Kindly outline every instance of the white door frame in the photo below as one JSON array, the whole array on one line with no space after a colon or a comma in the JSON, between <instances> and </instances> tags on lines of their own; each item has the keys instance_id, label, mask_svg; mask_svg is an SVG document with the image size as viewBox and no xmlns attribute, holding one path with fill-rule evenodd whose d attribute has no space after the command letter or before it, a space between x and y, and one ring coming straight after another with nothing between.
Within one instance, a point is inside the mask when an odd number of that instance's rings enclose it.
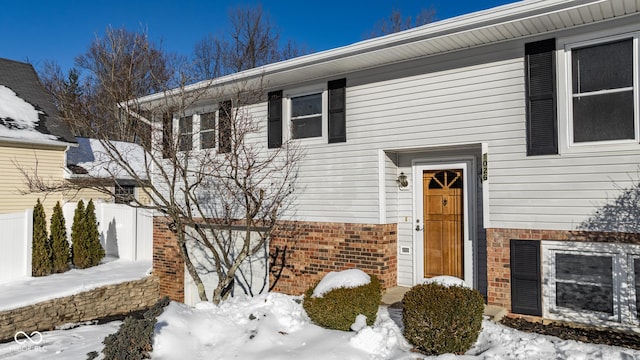
<instances>
[{"instance_id":1,"label":"white door frame","mask_svg":"<svg viewBox=\"0 0 640 360\"><path fill-rule=\"evenodd\" d=\"M425 281L423 273L424 252L423 241L424 232L423 215L423 171L435 170L462 169L463 173L463 252L463 267L464 281L471 287L475 289L473 244L470 235L470 217L475 215L469 207L469 202L470 196L475 196L471 190L469 184L469 167L467 162L435 163L428 164L414 161L412 172L413 172L413 222L412 226L413 230L414 256L414 284L420 284ZM417 231L415 226L419 224L415 220L419 220L421 230Z\"/></svg>"}]
</instances>

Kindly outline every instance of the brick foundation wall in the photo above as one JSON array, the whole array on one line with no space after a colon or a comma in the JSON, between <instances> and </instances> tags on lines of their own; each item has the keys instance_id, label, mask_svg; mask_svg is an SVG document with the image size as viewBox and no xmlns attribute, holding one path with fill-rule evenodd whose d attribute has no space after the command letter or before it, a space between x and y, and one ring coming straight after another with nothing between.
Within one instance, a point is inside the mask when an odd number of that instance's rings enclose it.
<instances>
[{"instance_id":1,"label":"brick foundation wall","mask_svg":"<svg viewBox=\"0 0 640 360\"><path fill-rule=\"evenodd\" d=\"M318 281L328 272L356 268L379 277L385 289L397 285L397 224L362 224L311 222L287 222L279 225L270 242L270 253L271 261L270 268L272 285L275 281L274 291L296 295L301 294Z\"/></svg>"},{"instance_id":2,"label":"brick foundation wall","mask_svg":"<svg viewBox=\"0 0 640 360\"><path fill-rule=\"evenodd\" d=\"M166 218L154 217L153 224L153 274L159 278L159 289L161 297L168 296L172 301L184 302L184 262L182 258L175 233L169 227L170 221Z\"/></svg>"},{"instance_id":3,"label":"brick foundation wall","mask_svg":"<svg viewBox=\"0 0 640 360\"><path fill-rule=\"evenodd\" d=\"M115 315L127 314L134 311L146 309L154 304L159 298L158 278L151 276L144 279L106 286L66 297L49 300L36 304L0 312L0 339L12 339L18 330L29 334L34 331L46 331L65 324L83 322Z\"/></svg>"}]
</instances>

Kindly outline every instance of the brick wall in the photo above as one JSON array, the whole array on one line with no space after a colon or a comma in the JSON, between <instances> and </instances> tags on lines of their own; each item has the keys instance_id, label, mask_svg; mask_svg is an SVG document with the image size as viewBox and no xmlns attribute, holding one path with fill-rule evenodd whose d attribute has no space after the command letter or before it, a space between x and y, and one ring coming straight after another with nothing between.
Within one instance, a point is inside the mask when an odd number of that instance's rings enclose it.
<instances>
[{"instance_id":1,"label":"brick wall","mask_svg":"<svg viewBox=\"0 0 640 360\"><path fill-rule=\"evenodd\" d=\"M16 309L0 312L0 339L12 339L18 330L29 334L34 331L46 331L65 324L83 322L115 315L127 314L134 311L146 309L154 304L159 298L158 291L158 278L151 276L144 279L106 286L74 295L50 300Z\"/></svg>"},{"instance_id":2,"label":"brick wall","mask_svg":"<svg viewBox=\"0 0 640 360\"><path fill-rule=\"evenodd\" d=\"M397 224L365 224L306 222L286 222L279 225L270 242L270 250L271 262L270 267L272 284L275 280L274 291L297 295L301 294L318 281L328 272L356 268L379 277L385 289L397 285Z\"/></svg>"},{"instance_id":3,"label":"brick wall","mask_svg":"<svg viewBox=\"0 0 640 360\"><path fill-rule=\"evenodd\" d=\"M170 228L168 218L154 217L153 224L153 274L159 278L159 286L160 296L168 296L172 301L184 302L184 264L175 234Z\"/></svg>"}]
</instances>

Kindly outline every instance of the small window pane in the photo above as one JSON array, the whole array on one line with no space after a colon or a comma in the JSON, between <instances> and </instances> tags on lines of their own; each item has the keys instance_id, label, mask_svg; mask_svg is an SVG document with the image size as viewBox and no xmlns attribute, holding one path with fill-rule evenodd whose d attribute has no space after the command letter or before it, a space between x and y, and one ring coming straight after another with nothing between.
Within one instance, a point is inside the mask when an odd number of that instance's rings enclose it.
<instances>
[{"instance_id":1,"label":"small window pane","mask_svg":"<svg viewBox=\"0 0 640 360\"><path fill-rule=\"evenodd\" d=\"M215 125L215 113L205 113L200 116L200 125L201 149L215 148L215 133L214 129Z\"/></svg>"},{"instance_id":2,"label":"small window pane","mask_svg":"<svg viewBox=\"0 0 640 360\"><path fill-rule=\"evenodd\" d=\"M188 151L192 149L192 141L193 143L192 134L192 117L182 117L179 121L179 151Z\"/></svg>"},{"instance_id":3,"label":"small window pane","mask_svg":"<svg viewBox=\"0 0 640 360\"><path fill-rule=\"evenodd\" d=\"M120 204L127 204L132 202L134 198L134 194L135 188L134 186L130 186L124 185L118 186L118 184L115 188L115 203Z\"/></svg>"},{"instance_id":4,"label":"small window pane","mask_svg":"<svg viewBox=\"0 0 640 360\"><path fill-rule=\"evenodd\" d=\"M589 285L583 284L556 282L556 298L557 306L563 307L579 311L596 311L613 315L613 292L611 286Z\"/></svg>"},{"instance_id":5,"label":"small window pane","mask_svg":"<svg viewBox=\"0 0 640 360\"><path fill-rule=\"evenodd\" d=\"M632 39L626 39L624 40L576 49L572 49L572 73L573 93L575 94L603 90L629 87L633 86L633 46Z\"/></svg>"},{"instance_id":6,"label":"small window pane","mask_svg":"<svg viewBox=\"0 0 640 360\"><path fill-rule=\"evenodd\" d=\"M558 253L556 256L556 278L559 280L568 280L586 282L600 284L612 285L612 257L608 256L602 256L580 255Z\"/></svg>"},{"instance_id":7,"label":"small window pane","mask_svg":"<svg viewBox=\"0 0 640 360\"><path fill-rule=\"evenodd\" d=\"M315 117L309 117L300 119L292 120L292 135L294 139L307 138L314 137L318 137L322 136L322 119L320 115Z\"/></svg>"},{"instance_id":8,"label":"small window pane","mask_svg":"<svg viewBox=\"0 0 640 360\"><path fill-rule=\"evenodd\" d=\"M292 117L297 117L309 115L320 114L322 113L322 102L321 93L297 97L291 99Z\"/></svg>"},{"instance_id":9,"label":"small window pane","mask_svg":"<svg viewBox=\"0 0 640 360\"><path fill-rule=\"evenodd\" d=\"M633 91L618 92L595 95L578 97L574 97L573 102L573 124L574 142L582 142L612 140L635 139L634 118L634 106Z\"/></svg>"},{"instance_id":10,"label":"small window pane","mask_svg":"<svg viewBox=\"0 0 640 360\"><path fill-rule=\"evenodd\" d=\"M595 311L613 314L613 291L612 256L598 256L567 254L558 253L555 257L556 263L556 306L577 310Z\"/></svg>"}]
</instances>

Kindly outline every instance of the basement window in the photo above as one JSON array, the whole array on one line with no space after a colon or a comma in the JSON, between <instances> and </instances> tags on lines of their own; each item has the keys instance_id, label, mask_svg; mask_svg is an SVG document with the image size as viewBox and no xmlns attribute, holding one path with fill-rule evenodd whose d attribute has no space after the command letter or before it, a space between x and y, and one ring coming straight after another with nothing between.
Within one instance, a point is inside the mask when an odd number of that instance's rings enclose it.
<instances>
[{"instance_id":1,"label":"basement window","mask_svg":"<svg viewBox=\"0 0 640 360\"><path fill-rule=\"evenodd\" d=\"M553 319L580 322L588 322L598 325L627 327L640 325L640 268L640 245L607 243L565 242L542 241L544 316Z\"/></svg>"}]
</instances>

